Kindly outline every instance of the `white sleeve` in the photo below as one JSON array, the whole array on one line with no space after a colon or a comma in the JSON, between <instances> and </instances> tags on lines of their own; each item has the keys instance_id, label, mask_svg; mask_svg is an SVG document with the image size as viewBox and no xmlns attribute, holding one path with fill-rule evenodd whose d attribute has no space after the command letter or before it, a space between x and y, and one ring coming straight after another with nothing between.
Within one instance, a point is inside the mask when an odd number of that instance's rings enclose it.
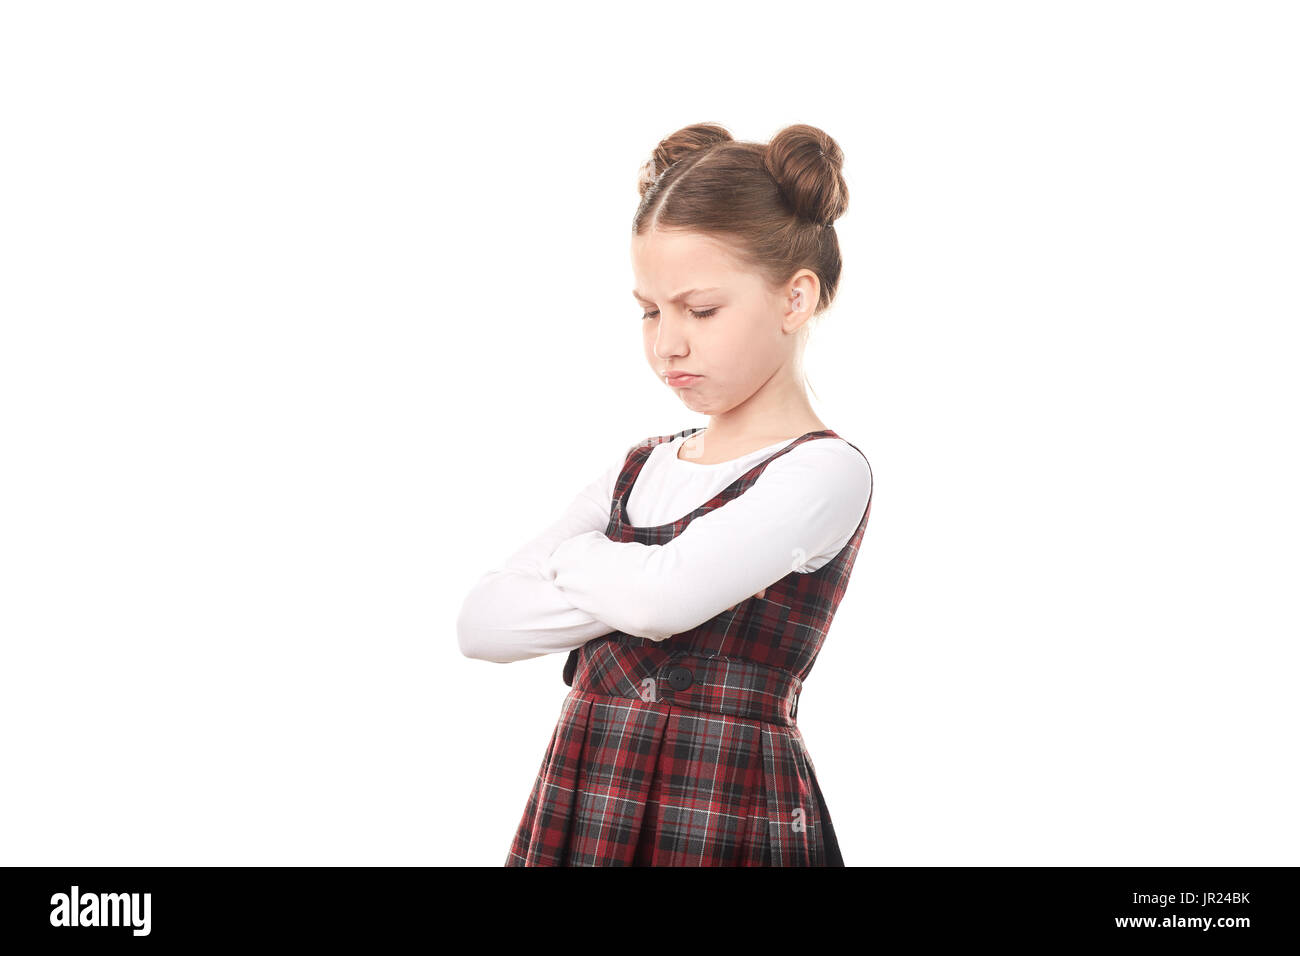
<instances>
[{"instance_id":1,"label":"white sleeve","mask_svg":"<svg viewBox=\"0 0 1300 956\"><path fill-rule=\"evenodd\" d=\"M577 494L560 518L508 557L502 565L482 575L464 601L457 622L459 648L466 657L504 663L572 650L594 638L613 632L613 627L576 608L542 571L542 563L563 540L588 531L603 536L610 517L613 491L625 459L621 459Z\"/></svg>"},{"instance_id":2,"label":"white sleeve","mask_svg":"<svg viewBox=\"0 0 1300 956\"><path fill-rule=\"evenodd\" d=\"M797 570L817 570L837 554L855 533L870 498L871 474L867 460L841 439L812 439L770 463L752 486L741 495L691 522L683 532L664 546L612 541L599 532L580 534L560 544L543 564L543 570L574 606L626 633L657 640L690 630Z\"/></svg>"}]
</instances>

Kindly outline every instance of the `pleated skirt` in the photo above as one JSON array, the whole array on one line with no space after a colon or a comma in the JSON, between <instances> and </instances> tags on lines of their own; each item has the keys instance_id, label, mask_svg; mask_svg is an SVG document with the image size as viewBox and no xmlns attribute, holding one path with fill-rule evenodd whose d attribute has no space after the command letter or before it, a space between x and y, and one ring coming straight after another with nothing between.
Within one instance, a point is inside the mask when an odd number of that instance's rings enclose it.
<instances>
[{"instance_id":1,"label":"pleated skirt","mask_svg":"<svg viewBox=\"0 0 1300 956\"><path fill-rule=\"evenodd\" d=\"M629 699L574 689L567 696L506 859L506 866L844 866L834 829L804 742L796 726L683 708L663 701Z\"/></svg>"}]
</instances>

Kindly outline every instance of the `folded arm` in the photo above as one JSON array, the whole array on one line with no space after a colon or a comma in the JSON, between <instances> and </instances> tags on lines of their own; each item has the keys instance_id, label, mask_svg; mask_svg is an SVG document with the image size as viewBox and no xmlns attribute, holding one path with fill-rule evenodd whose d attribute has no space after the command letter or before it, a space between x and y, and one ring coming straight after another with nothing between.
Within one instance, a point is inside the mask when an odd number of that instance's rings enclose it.
<instances>
[{"instance_id":1,"label":"folded arm","mask_svg":"<svg viewBox=\"0 0 1300 956\"><path fill-rule=\"evenodd\" d=\"M575 607L542 571L542 563L561 542L588 531L602 535L609 519L613 486L623 462L619 461L580 492L559 519L515 552L501 566L484 574L465 598L457 620L458 646L466 657L504 663L572 650L592 639L612 632L614 627Z\"/></svg>"},{"instance_id":2,"label":"folded arm","mask_svg":"<svg viewBox=\"0 0 1300 956\"><path fill-rule=\"evenodd\" d=\"M830 439L808 441L769 464L754 484L741 495L691 522L682 533L664 546L611 541L600 531L580 533L560 544L542 565L542 571L574 606L626 633L657 640L692 629L792 572L817 570L838 554L856 530L869 499L872 478L865 458L845 442Z\"/></svg>"}]
</instances>

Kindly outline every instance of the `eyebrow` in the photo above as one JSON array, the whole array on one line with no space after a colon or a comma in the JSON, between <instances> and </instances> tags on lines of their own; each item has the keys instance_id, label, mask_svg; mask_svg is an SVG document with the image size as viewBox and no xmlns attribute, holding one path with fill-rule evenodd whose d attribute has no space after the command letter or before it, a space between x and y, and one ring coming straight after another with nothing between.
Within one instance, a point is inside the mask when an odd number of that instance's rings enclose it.
<instances>
[{"instance_id":1,"label":"eyebrow","mask_svg":"<svg viewBox=\"0 0 1300 956\"><path fill-rule=\"evenodd\" d=\"M686 298L691 295L699 293L720 291L720 287L713 287L711 288L691 289L679 293L668 300L670 302L678 302ZM649 298L644 296L634 289L632 294L639 300L650 302Z\"/></svg>"}]
</instances>

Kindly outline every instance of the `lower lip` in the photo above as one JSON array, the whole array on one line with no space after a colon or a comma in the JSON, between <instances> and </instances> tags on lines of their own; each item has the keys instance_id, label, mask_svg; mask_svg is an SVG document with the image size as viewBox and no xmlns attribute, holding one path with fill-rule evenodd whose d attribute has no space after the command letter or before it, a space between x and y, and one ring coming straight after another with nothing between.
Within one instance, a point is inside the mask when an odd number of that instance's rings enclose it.
<instances>
[{"instance_id":1,"label":"lower lip","mask_svg":"<svg viewBox=\"0 0 1300 956\"><path fill-rule=\"evenodd\" d=\"M669 377L667 381L670 387L677 387L686 386L694 383L700 376L694 375L689 376L675 377Z\"/></svg>"}]
</instances>

